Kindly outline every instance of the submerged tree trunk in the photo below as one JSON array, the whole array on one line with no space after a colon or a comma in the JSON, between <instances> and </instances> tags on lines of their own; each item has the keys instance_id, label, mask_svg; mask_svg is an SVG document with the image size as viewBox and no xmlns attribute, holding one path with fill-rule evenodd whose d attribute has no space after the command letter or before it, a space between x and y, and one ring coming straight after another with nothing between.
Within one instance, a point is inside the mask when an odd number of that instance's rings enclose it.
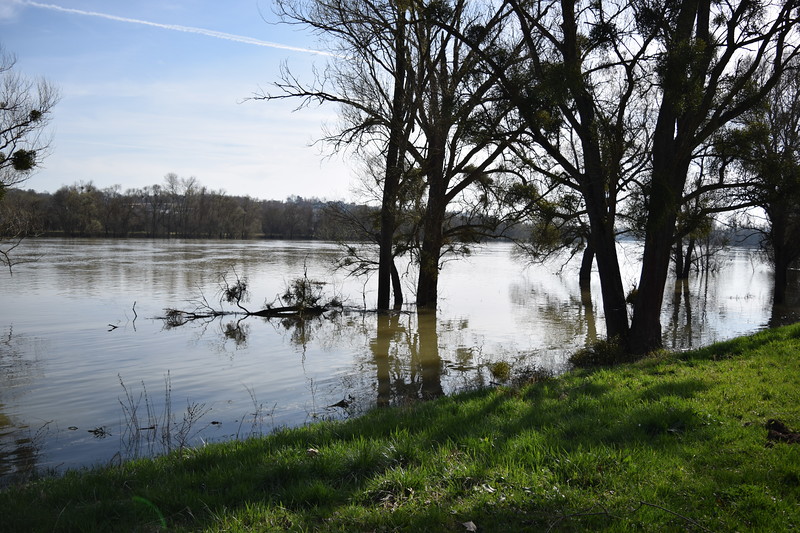
<instances>
[{"instance_id":1,"label":"submerged tree trunk","mask_svg":"<svg viewBox=\"0 0 800 533\"><path fill-rule=\"evenodd\" d=\"M423 229L424 233L419 258L419 268L416 303L419 308L430 308L435 309L437 303L438 295L439 264L443 242L443 222L445 205L442 205L443 201L438 195L430 194Z\"/></svg>"},{"instance_id":2,"label":"submerged tree trunk","mask_svg":"<svg viewBox=\"0 0 800 533\"><path fill-rule=\"evenodd\" d=\"M684 261L683 242L683 238L678 238L675 245L674 259L675 263L675 272L678 279L680 279L681 274L684 270Z\"/></svg>"},{"instance_id":3,"label":"submerged tree trunk","mask_svg":"<svg viewBox=\"0 0 800 533\"><path fill-rule=\"evenodd\" d=\"M399 273L393 260L391 271L391 275L393 294L393 305L395 310L399 310L402 306L404 302L401 280Z\"/></svg>"},{"instance_id":4,"label":"submerged tree trunk","mask_svg":"<svg viewBox=\"0 0 800 533\"><path fill-rule=\"evenodd\" d=\"M582 291L590 289L592 267L594 260L594 249L590 242L587 244L583 251L582 259L579 274L579 286Z\"/></svg>"},{"instance_id":5,"label":"submerged tree trunk","mask_svg":"<svg viewBox=\"0 0 800 533\"><path fill-rule=\"evenodd\" d=\"M603 231L597 231L593 230L593 240L595 247L597 268L600 277L607 336L610 339L616 338L625 345L629 334L628 318L624 287L622 281L616 249L616 243L613 232Z\"/></svg>"},{"instance_id":6,"label":"submerged tree trunk","mask_svg":"<svg viewBox=\"0 0 800 533\"><path fill-rule=\"evenodd\" d=\"M694 261L693 258L696 240L694 238L690 238L684 256L684 262L682 270L678 274L678 279L684 280L688 279L690 274L692 265Z\"/></svg>"},{"instance_id":7,"label":"submerged tree trunk","mask_svg":"<svg viewBox=\"0 0 800 533\"><path fill-rule=\"evenodd\" d=\"M683 246L683 239L678 239L675 245L675 271L676 279L681 280L688 279L695 259L693 259L696 241L694 237L690 237L685 249Z\"/></svg>"},{"instance_id":8,"label":"submerged tree trunk","mask_svg":"<svg viewBox=\"0 0 800 533\"><path fill-rule=\"evenodd\" d=\"M445 169L446 161L445 157L448 126L440 117L440 103L429 105L429 123L427 146L426 174L428 189L428 198L424 216L422 242L419 254L419 268L416 303L418 307L435 309L438 297L439 263L444 242L444 224L448 202L447 191L449 182ZM439 99L439 85L434 75L430 90L434 101Z\"/></svg>"},{"instance_id":9,"label":"submerged tree trunk","mask_svg":"<svg viewBox=\"0 0 800 533\"><path fill-rule=\"evenodd\" d=\"M580 39L574 2L562 0L563 53L566 78L580 118L578 133L583 151L583 171L575 179L580 183L590 225L590 243L594 249L600 280L607 334L608 338L616 338L625 344L629 333L627 310L616 248L616 237L614 229L616 204L616 195L608 189L612 181L608 167L604 162L594 100L587 89L582 73L583 66L580 49Z\"/></svg>"},{"instance_id":10,"label":"submerged tree trunk","mask_svg":"<svg viewBox=\"0 0 800 533\"><path fill-rule=\"evenodd\" d=\"M394 85L390 129L386 160L386 169L381 209L379 243L378 298L377 306L379 310L389 310L390 291L394 266L393 257L394 234L396 227L396 219L397 199L400 180L403 149L403 132L405 109L405 82L406 64L404 15L399 13L395 39L395 52L396 56ZM396 305L398 296L396 291L395 300ZM399 296L402 304L402 295Z\"/></svg>"},{"instance_id":11,"label":"submerged tree trunk","mask_svg":"<svg viewBox=\"0 0 800 533\"><path fill-rule=\"evenodd\" d=\"M680 209L683 188L689 165L688 159L676 162L673 135L674 127L665 126L663 122L670 123L670 118L659 122L653 149L653 170L650 209L647 220L645 241L642 261L641 272L631 325L631 334L629 348L633 354L644 354L662 347L662 329L660 320L664 291L668 275L678 213ZM660 126L662 138L657 138Z\"/></svg>"},{"instance_id":12,"label":"submerged tree trunk","mask_svg":"<svg viewBox=\"0 0 800 533\"><path fill-rule=\"evenodd\" d=\"M778 209L771 209L771 216L770 239L773 250L774 272L773 304L781 305L786 303L786 291L788 280L788 270L791 260L787 249L786 234L787 223L785 213Z\"/></svg>"},{"instance_id":13,"label":"submerged tree trunk","mask_svg":"<svg viewBox=\"0 0 800 533\"><path fill-rule=\"evenodd\" d=\"M712 112L711 103L719 86L714 84L706 86L712 63L718 53L711 44L711 0L696 0L677 4L670 30L670 42L663 54L663 65L659 83L662 93L657 119L653 134L651 183L648 191L649 203L641 274L631 327L632 334L629 347L634 354L643 354L662 347L660 316L670 259L670 251L674 240L678 215L683 201L684 188L695 148L705 140L709 133L701 133L702 125L708 113ZM685 53L691 47L695 53Z\"/></svg>"}]
</instances>

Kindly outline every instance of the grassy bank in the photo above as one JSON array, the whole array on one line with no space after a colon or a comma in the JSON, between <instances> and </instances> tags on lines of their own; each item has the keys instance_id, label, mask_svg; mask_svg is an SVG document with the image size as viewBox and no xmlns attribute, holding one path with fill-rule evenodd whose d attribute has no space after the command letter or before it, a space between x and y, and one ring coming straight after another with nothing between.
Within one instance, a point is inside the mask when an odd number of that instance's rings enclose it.
<instances>
[{"instance_id":1,"label":"grassy bank","mask_svg":"<svg viewBox=\"0 0 800 533\"><path fill-rule=\"evenodd\" d=\"M800 528L800 445L769 440L765 422L778 418L791 428L800 431L800 326L790 326L687 353L666 355L619 367L577 371L556 379L544 379L518 389L497 388L402 408L375 411L362 418L341 423L324 423L282 432L266 438L210 446L159 459L139 461L108 469L69 473L60 479L47 479L0 493L0 530L9 531L433 531L631 531L782 531Z\"/></svg>"}]
</instances>

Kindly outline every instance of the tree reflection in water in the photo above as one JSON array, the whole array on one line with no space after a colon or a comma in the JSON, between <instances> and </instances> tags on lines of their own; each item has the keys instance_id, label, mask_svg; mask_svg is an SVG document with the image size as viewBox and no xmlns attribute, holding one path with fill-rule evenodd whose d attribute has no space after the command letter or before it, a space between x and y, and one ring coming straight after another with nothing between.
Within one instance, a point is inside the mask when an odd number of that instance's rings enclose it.
<instances>
[{"instance_id":1,"label":"tree reflection in water","mask_svg":"<svg viewBox=\"0 0 800 533\"><path fill-rule=\"evenodd\" d=\"M687 279L676 279L675 282L671 303L672 310L669 321L664 329L664 337L669 340L669 346L678 346L687 340L690 348L693 339L692 334L693 329L700 324L695 323L698 318L705 315L705 311L704 306L699 307L697 314L693 313L692 300L690 288L690 281Z\"/></svg>"},{"instance_id":2,"label":"tree reflection in water","mask_svg":"<svg viewBox=\"0 0 800 533\"><path fill-rule=\"evenodd\" d=\"M367 366L374 366L374 371L367 372L367 368L353 369L362 376L343 380L342 387L336 392L347 398L358 398L357 405L350 407L351 401L338 402L327 407L347 407L350 414L363 411L375 405L382 407L417 400L433 399L445 394L442 379L445 366L440 353L439 325L436 313L429 311L415 313L400 311L377 313L354 309L345 309L307 317L265 318L249 316L225 322L218 317L210 320L186 321L180 325L198 326L198 337L205 336L211 331L219 330L217 349L233 357L236 351L247 346L253 319L270 326L301 354L301 364L305 365L307 351L312 347L324 350L342 343L356 346L367 340L371 359ZM453 363L449 366L459 373L475 373L474 350L461 345L457 337L452 339ZM468 321L462 320L455 326L445 324L445 330L468 330ZM377 391L377 397L367 398L364 393L368 390ZM217 327L209 329L211 323L218 323ZM375 381L371 381L369 375L375 375Z\"/></svg>"},{"instance_id":3,"label":"tree reflection in water","mask_svg":"<svg viewBox=\"0 0 800 533\"><path fill-rule=\"evenodd\" d=\"M442 363L439 352L436 310L417 312L418 342L412 348L411 367L411 377L413 382L415 368L419 368L420 384L420 395L421 399L429 400L443 395L441 380L442 372Z\"/></svg>"},{"instance_id":4,"label":"tree reflection in water","mask_svg":"<svg viewBox=\"0 0 800 533\"><path fill-rule=\"evenodd\" d=\"M375 362L377 382L377 399L376 403L378 407L386 407L390 405L391 401L391 379L390 356L389 352L392 344L392 340L400 330L398 313L379 313L377 316L377 324L376 333L370 344L371 351Z\"/></svg>"},{"instance_id":5,"label":"tree reflection in water","mask_svg":"<svg viewBox=\"0 0 800 533\"><path fill-rule=\"evenodd\" d=\"M439 351L438 323L435 311L421 311L414 314L397 312L381 313L377 314L377 327L370 344L377 376L377 395L376 406L382 407L414 400L434 399L444 394L442 383L443 364Z\"/></svg>"},{"instance_id":6,"label":"tree reflection in water","mask_svg":"<svg viewBox=\"0 0 800 533\"><path fill-rule=\"evenodd\" d=\"M787 283L785 299L785 303L773 305L768 327L777 327L794 323L800 321L800 313L797 308L800 307L800 270L796 269L790 269L787 274Z\"/></svg>"},{"instance_id":7,"label":"tree reflection in water","mask_svg":"<svg viewBox=\"0 0 800 533\"><path fill-rule=\"evenodd\" d=\"M0 487L9 484L21 482L33 476L36 472L40 456L40 444L49 431L50 422L43 421L37 429L14 422L13 417L5 412L4 391L12 391L20 385L33 379L33 374L39 371L35 360L30 360L23 355L30 352L30 346L22 346L30 341L27 338L15 335L11 326L4 330L0 342Z\"/></svg>"},{"instance_id":8,"label":"tree reflection in water","mask_svg":"<svg viewBox=\"0 0 800 533\"><path fill-rule=\"evenodd\" d=\"M586 328L586 345L588 346L597 342L598 338L597 334L596 319L594 310L591 290L587 288L583 288L581 291L581 305L578 309L579 322L585 322Z\"/></svg>"}]
</instances>

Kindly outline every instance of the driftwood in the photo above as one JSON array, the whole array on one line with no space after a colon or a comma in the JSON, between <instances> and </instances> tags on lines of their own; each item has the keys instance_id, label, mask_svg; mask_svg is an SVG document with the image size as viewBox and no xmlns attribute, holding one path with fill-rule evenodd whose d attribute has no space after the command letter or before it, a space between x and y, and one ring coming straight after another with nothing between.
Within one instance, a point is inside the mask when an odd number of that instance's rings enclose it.
<instances>
[{"instance_id":1,"label":"driftwood","mask_svg":"<svg viewBox=\"0 0 800 533\"><path fill-rule=\"evenodd\" d=\"M319 316L334 307L332 306L321 306L305 307L304 306L292 306L270 307L256 311L223 311L207 308L195 311L187 311L170 308L165 310L165 315L158 318L165 321L169 327L177 327L196 320L212 319L223 316L237 315L245 317L255 316L265 318L307 318Z\"/></svg>"},{"instance_id":2,"label":"driftwood","mask_svg":"<svg viewBox=\"0 0 800 533\"><path fill-rule=\"evenodd\" d=\"M294 317L317 316L321 315L330 308L323 306L306 307L298 306L284 306L282 307L271 307L258 311L247 313L248 316L256 316L269 318L274 317Z\"/></svg>"},{"instance_id":3,"label":"driftwood","mask_svg":"<svg viewBox=\"0 0 800 533\"><path fill-rule=\"evenodd\" d=\"M245 318L253 316L265 318L300 319L319 317L329 310L343 306L336 298L323 305L318 304L322 301L321 287L325 283L309 279L306 272L303 277L292 280L283 295L275 298L282 303L290 305L274 306L267 304L262 310L252 311L242 304L249 300L248 282L246 277L240 277L234 269L232 279L225 273L220 274L219 287L219 308L210 303L203 293L194 300L195 308L192 312L171 308L165 310L165 316L159 318L165 321L168 327L177 327L196 320L212 320L218 317L230 315L237 315ZM228 311L221 308L224 302L235 305L238 311Z\"/></svg>"}]
</instances>

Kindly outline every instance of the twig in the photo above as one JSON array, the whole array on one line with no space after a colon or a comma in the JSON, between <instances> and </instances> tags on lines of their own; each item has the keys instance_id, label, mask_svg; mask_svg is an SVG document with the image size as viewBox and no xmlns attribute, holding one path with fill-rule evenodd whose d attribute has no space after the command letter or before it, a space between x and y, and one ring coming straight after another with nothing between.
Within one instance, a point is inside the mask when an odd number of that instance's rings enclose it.
<instances>
[{"instance_id":1,"label":"twig","mask_svg":"<svg viewBox=\"0 0 800 533\"><path fill-rule=\"evenodd\" d=\"M664 507L658 505L643 501L639 501L639 506L631 512L637 512L641 507L646 506L652 507L663 511L673 515L680 518L689 523L699 528L704 531L711 532L711 530L703 526L694 520Z\"/></svg>"},{"instance_id":2,"label":"twig","mask_svg":"<svg viewBox=\"0 0 800 533\"><path fill-rule=\"evenodd\" d=\"M578 512L579 513L564 514L552 523L551 523L546 532L550 532L557 525L562 521L566 519L578 517L597 516L605 516L615 518L615 516L610 513L601 505L595 504L586 511ZM594 509L599 507L603 511L593 511Z\"/></svg>"},{"instance_id":3,"label":"twig","mask_svg":"<svg viewBox=\"0 0 800 533\"><path fill-rule=\"evenodd\" d=\"M552 530L561 522L567 519L580 517L597 516L605 516L611 518L621 518L612 514L600 504L595 504L587 510L576 513L564 514L551 523L547 530L548 532ZM677 517L692 525L704 531L711 533L712 531L694 520L679 513L658 505L640 500L638 506L630 511L630 515L639 511L642 507L647 506L658 509ZM602 510L599 511L593 511L598 508Z\"/></svg>"}]
</instances>

